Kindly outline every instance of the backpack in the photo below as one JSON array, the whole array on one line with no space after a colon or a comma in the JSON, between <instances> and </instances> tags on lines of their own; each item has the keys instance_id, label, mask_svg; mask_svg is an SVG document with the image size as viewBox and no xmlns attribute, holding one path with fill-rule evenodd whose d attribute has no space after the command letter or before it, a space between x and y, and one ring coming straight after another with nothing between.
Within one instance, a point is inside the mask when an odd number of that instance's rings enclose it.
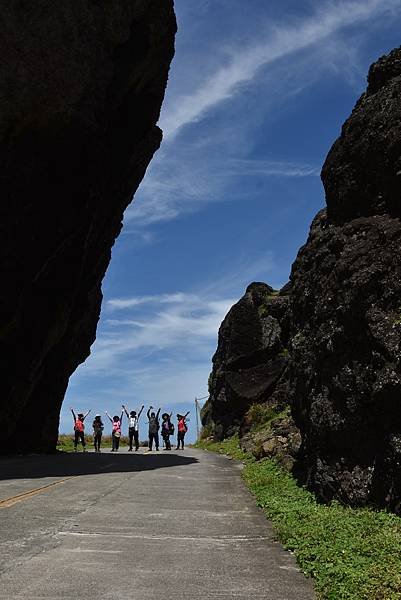
<instances>
[{"instance_id":1,"label":"backpack","mask_svg":"<svg viewBox=\"0 0 401 600\"><path fill-rule=\"evenodd\" d=\"M97 434L102 433L102 432L104 428L102 421L100 421L94 420L93 423L94 434Z\"/></svg>"},{"instance_id":2,"label":"backpack","mask_svg":"<svg viewBox=\"0 0 401 600\"><path fill-rule=\"evenodd\" d=\"M170 422L169 429L169 431L170 435L173 435L175 430L174 424Z\"/></svg>"},{"instance_id":3,"label":"backpack","mask_svg":"<svg viewBox=\"0 0 401 600\"><path fill-rule=\"evenodd\" d=\"M74 427L74 431L83 432L84 432L84 423L80 419L76 419Z\"/></svg>"},{"instance_id":4,"label":"backpack","mask_svg":"<svg viewBox=\"0 0 401 600\"><path fill-rule=\"evenodd\" d=\"M121 437L121 422L119 421L115 421L113 422L112 431L115 437Z\"/></svg>"},{"instance_id":5,"label":"backpack","mask_svg":"<svg viewBox=\"0 0 401 600\"><path fill-rule=\"evenodd\" d=\"M149 422L149 431L152 433L157 433L160 427L159 420L154 417L150 417Z\"/></svg>"},{"instance_id":6,"label":"backpack","mask_svg":"<svg viewBox=\"0 0 401 600\"><path fill-rule=\"evenodd\" d=\"M178 431L186 433L188 430L188 428L184 419L180 419L178 422Z\"/></svg>"}]
</instances>

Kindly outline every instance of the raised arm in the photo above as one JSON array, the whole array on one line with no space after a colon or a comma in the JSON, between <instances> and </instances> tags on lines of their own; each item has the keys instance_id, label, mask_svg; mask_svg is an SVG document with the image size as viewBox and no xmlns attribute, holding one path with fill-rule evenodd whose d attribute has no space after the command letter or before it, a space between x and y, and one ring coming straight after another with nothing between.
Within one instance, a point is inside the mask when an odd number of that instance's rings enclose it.
<instances>
[{"instance_id":1,"label":"raised arm","mask_svg":"<svg viewBox=\"0 0 401 600\"><path fill-rule=\"evenodd\" d=\"M105 413L111 422L113 423L113 419L112 418L106 410Z\"/></svg>"},{"instance_id":2,"label":"raised arm","mask_svg":"<svg viewBox=\"0 0 401 600\"><path fill-rule=\"evenodd\" d=\"M85 414L84 413L83 420L88 416L91 411L91 409L89 409Z\"/></svg>"},{"instance_id":3,"label":"raised arm","mask_svg":"<svg viewBox=\"0 0 401 600\"><path fill-rule=\"evenodd\" d=\"M126 407L124 406L126 405L122 405L122 407L127 417L128 419L129 417L129 413Z\"/></svg>"},{"instance_id":4,"label":"raised arm","mask_svg":"<svg viewBox=\"0 0 401 600\"><path fill-rule=\"evenodd\" d=\"M72 413L74 421L74 425L76 421L76 416L74 411L72 407L70 407L70 409Z\"/></svg>"},{"instance_id":5,"label":"raised arm","mask_svg":"<svg viewBox=\"0 0 401 600\"><path fill-rule=\"evenodd\" d=\"M161 408L159 408L156 414L156 419L160 418L159 417L160 412Z\"/></svg>"},{"instance_id":6,"label":"raised arm","mask_svg":"<svg viewBox=\"0 0 401 600\"><path fill-rule=\"evenodd\" d=\"M137 416L138 420L144 408L144 406L143 404Z\"/></svg>"},{"instance_id":7,"label":"raised arm","mask_svg":"<svg viewBox=\"0 0 401 600\"><path fill-rule=\"evenodd\" d=\"M184 421L190 413L190 411L188 411L184 416Z\"/></svg>"},{"instance_id":8,"label":"raised arm","mask_svg":"<svg viewBox=\"0 0 401 600\"><path fill-rule=\"evenodd\" d=\"M147 412L147 418L150 419L150 411L152 407L149 407L148 411Z\"/></svg>"},{"instance_id":9,"label":"raised arm","mask_svg":"<svg viewBox=\"0 0 401 600\"><path fill-rule=\"evenodd\" d=\"M121 425L122 421L124 415L124 411L121 412L120 421L120 423ZM128 414L127 415L128 417Z\"/></svg>"}]
</instances>

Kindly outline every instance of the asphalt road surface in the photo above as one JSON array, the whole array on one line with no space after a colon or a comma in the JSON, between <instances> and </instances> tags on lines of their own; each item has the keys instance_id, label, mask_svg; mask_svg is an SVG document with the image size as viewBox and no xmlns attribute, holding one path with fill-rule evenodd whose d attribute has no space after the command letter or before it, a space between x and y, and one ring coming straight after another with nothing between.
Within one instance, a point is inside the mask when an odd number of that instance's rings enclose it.
<instances>
[{"instance_id":1,"label":"asphalt road surface","mask_svg":"<svg viewBox=\"0 0 401 600\"><path fill-rule=\"evenodd\" d=\"M62 599L69 600L117 600L184 599L303 600L315 598L311 582L300 573L293 557L275 541L273 531L241 480L239 465L222 456L193 449L177 452L129 453L123 449L114 454L109 452L8 458L0 459L0 598L10 600Z\"/></svg>"}]
</instances>

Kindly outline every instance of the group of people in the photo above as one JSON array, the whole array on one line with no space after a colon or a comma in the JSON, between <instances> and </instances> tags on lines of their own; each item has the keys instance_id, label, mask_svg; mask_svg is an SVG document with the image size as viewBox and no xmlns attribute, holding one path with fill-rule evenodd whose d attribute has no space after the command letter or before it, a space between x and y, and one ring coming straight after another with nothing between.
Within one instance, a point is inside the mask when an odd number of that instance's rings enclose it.
<instances>
[{"instance_id":1,"label":"group of people","mask_svg":"<svg viewBox=\"0 0 401 600\"><path fill-rule=\"evenodd\" d=\"M139 419L145 406L142 406L138 413L135 411L128 411L125 405L122 405L122 410L121 415L115 415L112 417L106 410L105 413L112 425L112 452L116 452L119 450L120 440L122 433L122 424L124 412L128 419L129 451L132 451L134 446L137 452L139 448ZM147 411L148 425L148 451L152 451L154 444L156 451L159 451L159 446L160 440L159 435L160 429L164 445L165 450L172 450L170 438L175 432L175 426L171 420L172 414L162 413L162 421L160 425L160 407L155 414L151 405ZM80 441L84 451L86 451L85 430L85 426L84 421L91 411L76 414L71 406L74 423L74 450L76 451ZM176 450L184 449L184 445L185 435L188 429L186 421L190 411L188 411L185 415L177 414L177 441ZM96 414L92 424L94 445L95 452L100 452L104 425L100 414Z\"/></svg>"}]
</instances>

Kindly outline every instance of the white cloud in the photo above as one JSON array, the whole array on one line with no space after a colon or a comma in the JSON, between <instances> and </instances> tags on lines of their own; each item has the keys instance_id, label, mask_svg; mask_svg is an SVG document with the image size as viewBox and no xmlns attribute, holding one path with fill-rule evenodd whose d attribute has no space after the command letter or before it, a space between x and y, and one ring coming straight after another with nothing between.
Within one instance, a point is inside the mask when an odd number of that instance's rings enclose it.
<instances>
[{"instance_id":1,"label":"white cloud","mask_svg":"<svg viewBox=\"0 0 401 600\"><path fill-rule=\"evenodd\" d=\"M173 139L185 125L198 121L209 110L221 102L230 98L239 91L240 86L253 80L261 68L269 65L285 57L314 45L344 28L384 15L390 15L401 6L401 0L366 0L357 2L341 1L327 3L311 18L299 21L289 26L276 26L267 40L244 49L238 47L232 50L232 59L228 64L219 68L193 93L174 98L174 103L170 103L169 110L162 113L161 124L165 140Z\"/></svg>"},{"instance_id":2,"label":"white cloud","mask_svg":"<svg viewBox=\"0 0 401 600\"><path fill-rule=\"evenodd\" d=\"M231 159L228 163L228 169L223 173L224 177L252 177L256 175L267 177L283 177L288 178L315 177L320 175L320 167L307 164L299 163L288 161L266 160L236 159Z\"/></svg>"},{"instance_id":3,"label":"white cloud","mask_svg":"<svg viewBox=\"0 0 401 600\"><path fill-rule=\"evenodd\" d=\"M140 305L152 303L165 304L176 304L184 302L191 301L192 296L179 292L173 294L152 295L140 296L129 298L119 298L111 299L106 302L106 308L115 309L123 309L132 308Z\"/></svg>"},{"instance_id":4,"label":"white cloud","mask_svg":"<svg viewBox=\"0 0 401 600\"><path fill-rule=\"evenodd\" d=\"M93 347L91 356L80 369L81 373L86 374L95 372L109 376L112 369L128 369L123 363L126 358L132 363L143 358L143 353L158 353L173 350L186 354L186 345L191 344L191 355L196 356L202 355L209 360L217 339L217 331L225 315L234 302L234 298L209 298L194 294L177 293L124 299L114 299L108 303L113 309L124 310L124 318L105 320L105 331L100 334Z\"/></svg>"},{"instance_id":5,"label":"white cloud","mask_svg":"<svg viewBox=\"0 0 401 600\"><path fill-rule=\"evenodd\" d=\"M175 219L178 215L192 212L209 203L217 201L235 201L235 193L228 188L235 188L237 178L269 178L273 177L292 178L317 177L320 173L320 166L293 161L241 159L222 155L214 158L205 158L189 150L186 157L181 160L175 155L171 157L163 155L152 167L141 187L134 204L125 212L125 223L133 223L138 227ZM248 198L252 195L249 191Z\"/></svg>"},{"instance_id":6,"label":"white cloud","mask_svg":"<svg viewBox=\"0 0 401 600\"><path fill-rule=\"evenodd\" d=\"M312 162L279 157L251 160L253 140L257 138L261 122L268 138L269 130L266 121L273 121L293 103L293 99L321 77L333 76L342 79L355 90L362 89L366 67L359 64L357 48L367 36L367 30L360 34L350 43L349 37L339 35L345 27L381 17L389 17L395 9L401 7L401 0L391 0L383 4L377 0L365 2L328 2L310 18L286 25L270 25L270 34L263 40L259 30L254 36L260 38L256 44L245 49L232 47L229 59L220 55L209 58L209 71L202 75L194 92L190 94L181 92L183 83L167 95L161 122L167 142L153 161L132 205L125 213L125 224L140 230L156 223L171 221L182 215L198 211L210 203L242 200L244 196L236 190L237 179L280 178L292 179L318 176L324 156ZM237 104L233 105L231 116L220 119L212 125L198 128L194 139L194 130L189 130L189 136L175 136L183 126L197 121L218 104L235 96ZM240 84L251 81L257 87L248 95L249 90ZM256 188L250 184L247 200L251 200ZM249 111L248 104L249 99L253 108Z\"/></svg>"},{"instance_id":7,"label":"white cloud","mask_svg":"<svg viewBox=\"0 0 401 600\"><path fill-rule=\"evenodd\" d=\"M69 405L74 405L77 411L85 411L91 406L93 415L97 412L104 414L105 409L113 412L121 410L121 404L125 404L130 409L138 409L143 403L147 408L150 404L172 412L191 410L190 430L188 441L194 441L196 420L194 413L194 397L206 396L208 378L211 368L211 361L195 362L188 362L175 359L165 361L155 365L147 365L143 368L138 368L122 373L114 380L102 381L102 385L95 388L94 384L98 374L93 374L93 379L89 379L89 385L85 386L85 379L75 377L71 382L68 392L68 400L64 404L61 414L60 427L60 432L71 432L73 425ZM141 439L147 439L146 415L142 416ZM127 425L126 420L123 426L125 432Z\"/></svg>"}]
</instances>

